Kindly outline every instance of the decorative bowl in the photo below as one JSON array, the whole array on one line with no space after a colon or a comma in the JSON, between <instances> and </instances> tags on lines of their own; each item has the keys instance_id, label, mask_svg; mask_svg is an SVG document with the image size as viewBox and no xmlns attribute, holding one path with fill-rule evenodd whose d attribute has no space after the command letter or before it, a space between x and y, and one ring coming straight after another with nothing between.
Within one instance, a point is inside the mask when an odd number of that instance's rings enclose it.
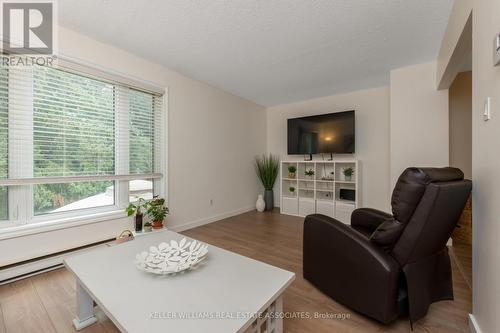
<instances>
[{"instance_id":1,"label":"decorative bowl","mask_svg":"<svg viewBox=\"0 0 500 333\"><path fill-rule=\"evenodd\" d=\"M191 241L184 238L178 242L171 239L169 243L163 242L156 246L152 246L149 248L149 252L145 251L136 255L135 263L138 269L147 272L155 274L164 275L180 272L193 267L203 260L207 256L209 246L196 240Z\"/></svg>"}]
</instances>

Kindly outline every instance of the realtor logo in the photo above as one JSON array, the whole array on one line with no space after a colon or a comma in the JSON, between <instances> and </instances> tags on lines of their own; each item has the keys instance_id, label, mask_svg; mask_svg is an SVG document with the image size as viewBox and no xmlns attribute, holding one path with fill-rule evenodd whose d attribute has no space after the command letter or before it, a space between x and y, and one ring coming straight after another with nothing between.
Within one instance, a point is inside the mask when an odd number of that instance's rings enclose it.
<instances>
[{"instance_id":1,"label":"realtor logo","mask_svg":"<svg viewBox=\"0 0 500 333\"><path fill-rule=\"evenodd\" d=\"M54 14L53 2L12 2L2 2L2 36L3 52L9 54L31 54L48 55L53 54Z\"/></svg>"}]
</instances>

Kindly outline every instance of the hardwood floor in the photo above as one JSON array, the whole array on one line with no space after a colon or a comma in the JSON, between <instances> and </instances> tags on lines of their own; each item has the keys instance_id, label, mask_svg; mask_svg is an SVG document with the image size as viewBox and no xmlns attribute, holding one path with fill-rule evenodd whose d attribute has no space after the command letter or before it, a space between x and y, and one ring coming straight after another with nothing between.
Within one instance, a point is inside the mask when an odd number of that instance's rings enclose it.
<instances>
[{"instance_id":1,"label":"hardwood floor","mask_svg":"<svg viewBox=\"0 0 500 333\"><path fill-rule=\"evenodd\" d=\"M250 212L183 232L186 235L237 253L295 272L297 278L284 294L284 309L292 318L285 319L284 326L285 332L295 333L316 332L410 332L408 320L401 319L388 326L382 325L350 310L327 297L302 278L302 231L303 219L278 214L278 212L266 213ZM66 269L59 269L0 287L0 333L27 332L75 332L71 324L75 314L75 280ZM455 301L443 301L432 305L427 316L414 324L414 332L470 332L467 323L467 315L471 310L471 291L453 261ZM118 331L112 323L102 312L98 311L98 323L81 331L87 333L109 333ZM296 316L314 316L315 313L322 314L344 314L350 316L344 319L318 318L301 319Z\"/></svg>"},{"instance_id":2,"label":"hardwood floor","mask_svg":"<svg viewBox=\"0 0 500 333\"><path fill-rule=\"evenodd\" d=\"M455 261L459 270L461 273L470 289L472 289L472 247L470 244L466 244L454 241L450 253Z\"/></svg>"}]
</instances>

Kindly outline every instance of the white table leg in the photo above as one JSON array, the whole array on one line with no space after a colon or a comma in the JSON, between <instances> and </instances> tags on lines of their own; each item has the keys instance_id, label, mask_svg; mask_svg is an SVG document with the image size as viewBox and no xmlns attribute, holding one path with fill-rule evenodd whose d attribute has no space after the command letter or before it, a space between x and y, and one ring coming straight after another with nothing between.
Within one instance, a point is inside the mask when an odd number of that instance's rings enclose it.
<instances>
[{"instance_id":1,"label":"white table leg","mask_svg":"<svg viewBox=\"0 0 500 333\"><path fill-rule=\"evenodd\" d=\"M93 324L97 322L97 319L94 314L94 303L92 299L88 294L82 287L77 280L76 292L77 308L77 317L73 320L73 324L76 330L80 330Z\"/></svg>"},{"instance_id":2,"label":"white table leg","mask_svg":"<svg viewBox=\"0 0 500 333\"><path fill-rule=\"evenodd\" d=\"M275 327L274 333L282 333L283 331L283 320L282 316L278 316L278 318L276 318ZM282 296L279 296L277 300L276 298L275 305L275 312L281 314L283 311L283 300Z\"/></svg>"}]
</instances>

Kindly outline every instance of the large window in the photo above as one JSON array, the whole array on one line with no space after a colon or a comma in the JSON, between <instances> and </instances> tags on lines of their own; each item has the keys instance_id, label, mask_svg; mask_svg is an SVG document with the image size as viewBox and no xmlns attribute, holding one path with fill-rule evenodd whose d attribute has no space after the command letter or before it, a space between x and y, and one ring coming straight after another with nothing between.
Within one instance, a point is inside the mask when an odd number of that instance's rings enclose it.
<instances>
[{"instance_id":1,"label":"large window","mask_svg":"<svg viewBox=\"0 0 500 333\"><path fill-rule=\"evenodd\" d=\"M160 190L154 186L162 176L161 155L163 107L161 95L67 70L37 66L28 68L0 68L0 182L0 220L9 220L14 223L30 223L45 220L52 215L62 216L80 211L82 215L105 209L113 210L120 209L140 197L148 199Z\"/></svg>"}]
</instances>

